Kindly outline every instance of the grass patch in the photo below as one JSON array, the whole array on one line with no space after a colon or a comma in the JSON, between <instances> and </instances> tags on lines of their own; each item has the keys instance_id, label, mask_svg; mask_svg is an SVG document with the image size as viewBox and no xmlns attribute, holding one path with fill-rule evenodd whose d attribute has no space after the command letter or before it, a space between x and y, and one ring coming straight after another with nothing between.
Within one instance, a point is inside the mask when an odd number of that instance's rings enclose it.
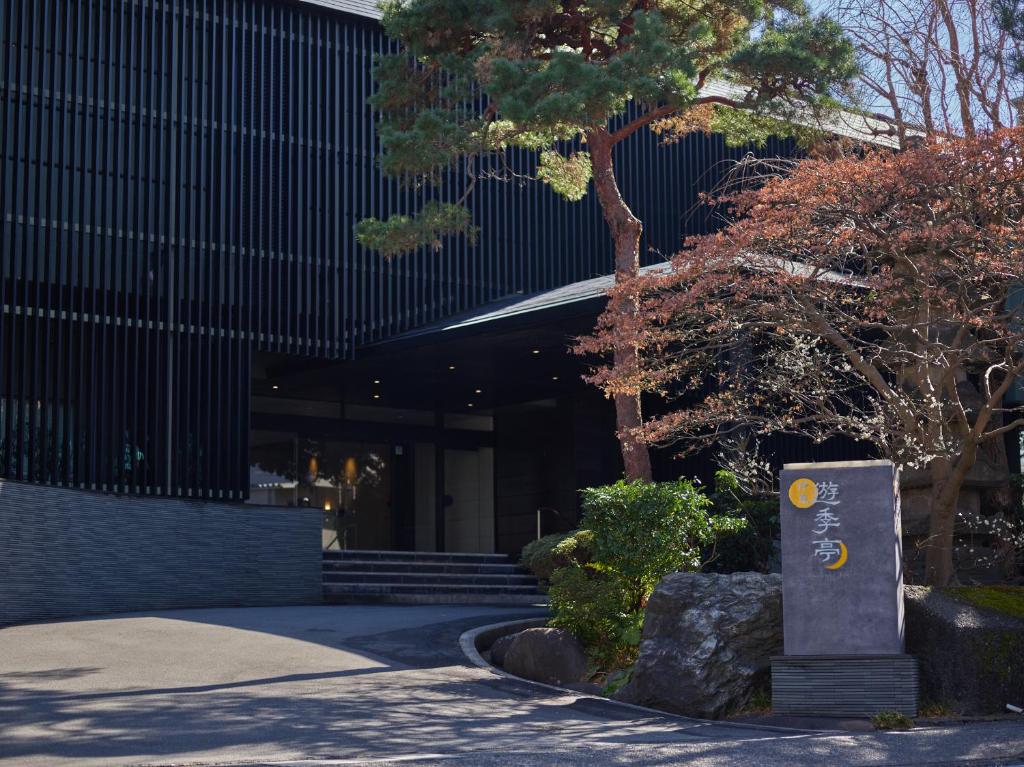
<instances>
[{"instance_id":1,"label":"grass patch","mask_svg":"<svg viewBox=\"0 0 1024 767\"><path fill-rule=\"evenodd\" d=\"M1024 619L1024 587L1020 586L1000 585L988 585L986 586L976 586L956 587L945 589L945 593L959 600L978 607L990 610L1013 617Z\"/></svg>"},{"instance_id":2,"label":"grass patch","mask_svg":"<svg viewBox=\"0 0 1024 767\"><path fill-rule=\"evenodd\" d=\"M766 716L772 714L772 704L770 679L760 679L754 686L747 701L737 709L730 712L729 717Z\"/></svg>"},{"instance_id":3,"label":"grass patch","mask_svg":"<svg viewBox=\"0 0 1024 767\"><path fill-rule=\"evenodd\" d=\"M927 701L920 704L919 709L919 717L928 718L944 718L958 715L950 707L943 703Z\"/></svg>"},{"instance_id":4,"label":"grass patch","mask_svg":"<svg viewBox=\"0 0 1024 767\"><path fill-rule=\"evenodd\" d=\"M763 685L756 687L744 709L753 713L770 714L772 703L771 691L768 686Z\"/></svg>"},{"instance_id":5,"label":"grass patch","mask_svg":"<svg viewBox=\"0 0 1024 767\"><path fill-rule=\"evenodd\" d=\"M630 667L608 673L605 677L602 687L602 692L605 696L610 697L616 692L625 686L630 680L635 667L631 666Z\"/></svg>"},{"instance_id":6,"label":"grass patch","mask_svg":"<svg viewBox=\"0 0 1024 767\"><path fill-rule=\"evenodd\" d=\"M913 726L913 722L910 718L903 714L895 711L882 711L872 717L871 721L876 730L910 730Z\"/></svg>"}]
</instances>

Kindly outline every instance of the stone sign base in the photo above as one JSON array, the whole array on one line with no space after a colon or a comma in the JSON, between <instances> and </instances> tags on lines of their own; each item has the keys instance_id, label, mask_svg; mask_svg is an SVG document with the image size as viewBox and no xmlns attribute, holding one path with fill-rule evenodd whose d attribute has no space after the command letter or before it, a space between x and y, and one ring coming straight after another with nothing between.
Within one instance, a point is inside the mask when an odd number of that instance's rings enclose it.
<instances>
[{"instance_id":1,"label":"stone sign base","mask_svg":"<svg viewBox=\"0 0 1024 767\"><path fill-rule=\"evenodd\" d=\"M895 711L910 717L917 716L918 684L918 665L913 655L830 656L772 656L772 709L775 714L869 717L883 711Z\"/></svg>"}]
</instances>

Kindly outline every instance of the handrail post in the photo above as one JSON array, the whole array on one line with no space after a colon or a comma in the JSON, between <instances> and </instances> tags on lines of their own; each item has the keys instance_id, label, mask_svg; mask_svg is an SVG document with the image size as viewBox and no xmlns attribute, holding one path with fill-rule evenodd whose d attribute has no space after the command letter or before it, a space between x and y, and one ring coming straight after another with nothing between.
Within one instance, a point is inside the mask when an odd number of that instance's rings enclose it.
<instances>
[{"instance_id":1,"label":"handrail post","mask_svg":"<svg viewBox=\"0 0 1024 767\"><path fill-rule=\"evenodd\" d=\"M538 507L536 513L536 540L540 540L542 536L542 512L547 511L551 512L557 516L559 516L559 512L555 509L550 507Z\"/></svg>"}]
</instances>

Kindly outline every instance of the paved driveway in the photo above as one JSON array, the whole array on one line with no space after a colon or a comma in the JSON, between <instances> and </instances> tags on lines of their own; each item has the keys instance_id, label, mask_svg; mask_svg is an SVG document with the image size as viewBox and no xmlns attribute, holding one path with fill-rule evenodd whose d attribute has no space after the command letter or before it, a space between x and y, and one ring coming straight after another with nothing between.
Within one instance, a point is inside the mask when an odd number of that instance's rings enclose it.
<instances>
[{"instance_id":1,"label":"paved driveway","mask_svg":"<svg viewBox=\"0 0 1024 767\"><path fill-rule=\"evenodd\" d=\"M1024 764L1024 723L1010 722L889 734L808 735L706 724L627 711L612 704L546 692L464 664L456 639L465 628L528 614L520 609L465 607L322 607L172 611L20 626L0 630L0 767L60 767L64 765L362 764L549 765L899 765L976 760L977 764Z\"/></svg>"}]
</instances>

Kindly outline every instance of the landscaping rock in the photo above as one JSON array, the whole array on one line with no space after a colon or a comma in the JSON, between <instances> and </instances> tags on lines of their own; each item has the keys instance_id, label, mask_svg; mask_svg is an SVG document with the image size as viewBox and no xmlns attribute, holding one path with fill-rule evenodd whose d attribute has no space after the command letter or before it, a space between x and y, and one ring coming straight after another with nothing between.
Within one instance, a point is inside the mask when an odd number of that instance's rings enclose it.
<instances>
[{"instance_id":1,"label":"landscaping rock","mask_svg":"<svg viewBox=\"0 0 1024 767\"><path fill-rule=\"evenodd\" d=\"M906 651L919 659L921 699L966 715L1003 713L1007 703L1024 705L1024 620L969 605L933 589L908 585L905 589Z\"/></svg>"},{"instance_id":2,"label":"landscaping rock","mask_svg":"<svg viewBox=\"0 0 1024 767\"><path fill-rule=\"evenodd\" d=\"M494 641L489 650L491 663L500 667L504 667L506 654L513 641L516 634L513 633L500 637Z\"/></svg>"},{"instance_id":3,"label":"landscaping rock","mask_svg":"<svg viewBox=\"0 0 1024 767\"><path fill-rule=\"evenodd\" d=\"M504 667L509 673L531 680L552 684L577 683L585 680L587 663L583 647L571 633L563 629L551 628L530 628L513 635L511 644L504 655Z\"/></svg>"},{"instance_id":4,"label":"landscaping rock","mask_svg":"<svg viewBox=\"0 0 1024 767\"><path fill-rule=\"evenodd\" d=\"M724 574L677 573L668 576L660 582L648 603L639 655L630 682L612 697L621 700L703 718L715 718L741 707L749 698L757 683L770 672L770 656L783 653L782 606L782 577L776 574L742 573Z\"/></svg>"}]
</instances>

